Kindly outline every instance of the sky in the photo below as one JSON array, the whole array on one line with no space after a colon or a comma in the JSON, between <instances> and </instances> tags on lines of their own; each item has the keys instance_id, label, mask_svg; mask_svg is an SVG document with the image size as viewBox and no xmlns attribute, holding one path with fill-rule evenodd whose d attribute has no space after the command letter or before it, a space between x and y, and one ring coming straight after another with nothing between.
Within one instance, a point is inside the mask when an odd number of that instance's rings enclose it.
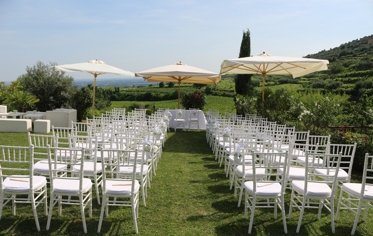
<instances>
[{"instance_id":1,"label":"sky","mask_svg":"<svg viewBox=\"0 0 373 236\"><path fill-rule=\"evenodd\" d=\"M181 61L186 64L219 73L222 60L238 58L243 32L250 29L252 55L257 55L263 52L279 56L301 57L340 46L342 44L373 34L373 0L231 0L227 1L217 0L108 0L104 1L88 0L0 0L0 81L13 81L26 72L26 68L35 66L38 61L45 64L56 63L60 65L85 62L94 59L99 59L110 65L127 71L135 72L172 64ZM67 74L77 79L94 77L88 73L75 72ZM99 78L123 78L115 75L103 75Z\"/></svg>"}]
</instances>

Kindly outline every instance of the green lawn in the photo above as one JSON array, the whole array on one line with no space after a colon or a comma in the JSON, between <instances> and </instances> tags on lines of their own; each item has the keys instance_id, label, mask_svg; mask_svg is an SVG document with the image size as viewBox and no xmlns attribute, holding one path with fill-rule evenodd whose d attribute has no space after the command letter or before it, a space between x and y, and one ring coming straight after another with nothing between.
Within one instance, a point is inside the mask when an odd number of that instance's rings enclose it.
<instances>
[{"instance_id":1,"label":"green lawn","mask_svg":"<svg viewBox=\"0 0 373 236\"><path fill-rule=\"evenodd\" d=\"M221 111L219 112L223 114L226 113L234 113L236 112L233 99L232 97L228 97L216 96L215 96L210 95L206 96L206 105L203 110L206 112L206 111L211 110L216 110ZM155 101L112 101L111 104L111 108L121 108L125 107L127 108L134 104L136 104L142 107L147 107L151 108L154 107L155 109L162 108L177 109L178 105L178 101L176 98L175 100ZM180 105L180 108L182 108L182 105Z\"/></svg>"},{"instance_id":2,"label":"green lawn","mask_svg":"<svg viewBox=\"0 0 373 236\"><path fill-rule=\"evenodd\" d=\"M243 207L237 208L237 200L229 189L229 184L223 169L219 167L205 138L205 132L185 132L180 131L169 133L157 171L157 175L153 177L147 200L147 207L143 206L141 201L138 221L139 235L189 235L193 236L198 235L247 235L249 221L243 217ZM50 232L45 230L47 217L43 215L42 207L38 208L39 218L42 231L37 233L30 205L17 207L17 215L12 217L10 207L6 206L3 211L3 215L0 221L0 235L78 235L83 234L79 208L75 207L63 207L63 216L59 217L54 211ZM111 207L109 215L103 220L102 235L127 235L134 234L132 217L130 209L117 208ZM299 235L332 235L330 224L330 214L324 210L321 220L317 220L317 211L306 210ZM271 210L257 210L254 223L253 235L283 235L282 220L280 216L275 220ZM336 224L336 235L349 235L351 230L354 214L343 211L339 220ZM0 133L0 145L27 145L27 134L20 134ZM87 219L88 235L96 235L100 208L94 198L93 217ZM369 219L367 223L361 223L358 227L356 235L372 235L373 225ZM294 211L291 219L287 219L289 235L298 235L295 233L299 212ZM371 212L369 218L373 217Z\"/></svg>"}]
</instances>

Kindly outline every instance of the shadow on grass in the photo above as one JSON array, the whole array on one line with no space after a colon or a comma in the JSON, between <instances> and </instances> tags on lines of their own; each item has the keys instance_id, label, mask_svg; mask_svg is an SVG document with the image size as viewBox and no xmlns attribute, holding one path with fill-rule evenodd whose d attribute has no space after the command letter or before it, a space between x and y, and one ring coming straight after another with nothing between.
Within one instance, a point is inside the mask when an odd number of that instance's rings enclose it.
<instances>
[{"instance_id":1,"label":"shadow on grass","mask_svg":"<svg viewBox=\"0 0 373 236\"><path fill-rule=\"evenodd\" d=\"M200 154L204 154L211 155L212 151L208 144L207 145L206 140L205 131L201 132L195 132L180 131L176 132L169 132L168 135L167 140L165 143L165 147L164 147L167 152L177 152L181 153Z\"/></svg>"},{"instance_id":2,"label":"shadow on grass","mask_svg":"<svg viewBox=\"0 0 373 236\"><path fill-rule=\"evenodd\" d=\"M233 214L238 214L243 216L243 208L241 207L237 207L237 201L236 199L232 197L232 198L222 200L213 202L211 206L220 212L223 212Z\"/></svg>"}]
</instances>

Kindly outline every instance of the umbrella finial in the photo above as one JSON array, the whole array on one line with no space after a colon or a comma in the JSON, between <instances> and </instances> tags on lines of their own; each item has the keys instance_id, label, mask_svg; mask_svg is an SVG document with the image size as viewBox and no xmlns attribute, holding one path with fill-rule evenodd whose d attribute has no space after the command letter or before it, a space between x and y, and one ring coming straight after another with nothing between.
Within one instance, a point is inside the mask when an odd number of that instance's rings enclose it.
<instances>
[{"instance_id":1,"label":"umbrella finial","mask_svg":"<svg viewBox=\"0 0 373 236\"><path fill-rule=\"evenodd\" d=\"M182 65L184 64L180 61L175 64L177 65Z\"/></svg>"}]
</instances>

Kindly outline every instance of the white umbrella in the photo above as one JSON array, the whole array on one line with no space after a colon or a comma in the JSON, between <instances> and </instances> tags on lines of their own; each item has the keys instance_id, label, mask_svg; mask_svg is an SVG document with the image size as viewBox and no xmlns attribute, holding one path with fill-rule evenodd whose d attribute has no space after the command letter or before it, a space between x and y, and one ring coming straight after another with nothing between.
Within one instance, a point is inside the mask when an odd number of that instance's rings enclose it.
<instances>
[{"instance_id":1,"label":"white umbrella","mask_svg":"<svg viewBox=\"0 0 373 236\"><path fill-rule=\"evenodd\" d=\"M180 106L180 83L210 84L214 84L220 81L220 76L216 73L191 66L178 62L177 64L159 67L135 73L136 77L142 77L149 82L178 82L178 109Z\"/></svg>"},{"instance_id":2,"label":"white umbrella","mask_svg":"<svg viewBox=\"0 0 373 236\"><path fill-rule=\"evenodd\" d=\"M95 94L96 80L97 76L103 74L114 74L126 76L130 77L134 77L134 73L132 72L126 71L112 66L105 64L105 62L95 59L97 60L92 60L88 62L71 64L67 64L58 66L55 66L55 69L58 70L66 72L86 72L94 75L93 97L92 98L92 117L94 114Z\"/></svg>"},{"instance_id":3,"label":"white umbrella","mask_svg":"<svg viewBox=\"0 0 373 236\"><path fill-rule=\"evenodd\" d=\"M299 77L313 72L327 70L329 62L330 61L326 60L307 58L283 57L281 56L272 56L264 52L257 56L225 60L222 62L220 74L262 74L262 113L264 110L264 93L265 81L266 75L292 75L293 78Z\"/></svg>"}]
</instances>

